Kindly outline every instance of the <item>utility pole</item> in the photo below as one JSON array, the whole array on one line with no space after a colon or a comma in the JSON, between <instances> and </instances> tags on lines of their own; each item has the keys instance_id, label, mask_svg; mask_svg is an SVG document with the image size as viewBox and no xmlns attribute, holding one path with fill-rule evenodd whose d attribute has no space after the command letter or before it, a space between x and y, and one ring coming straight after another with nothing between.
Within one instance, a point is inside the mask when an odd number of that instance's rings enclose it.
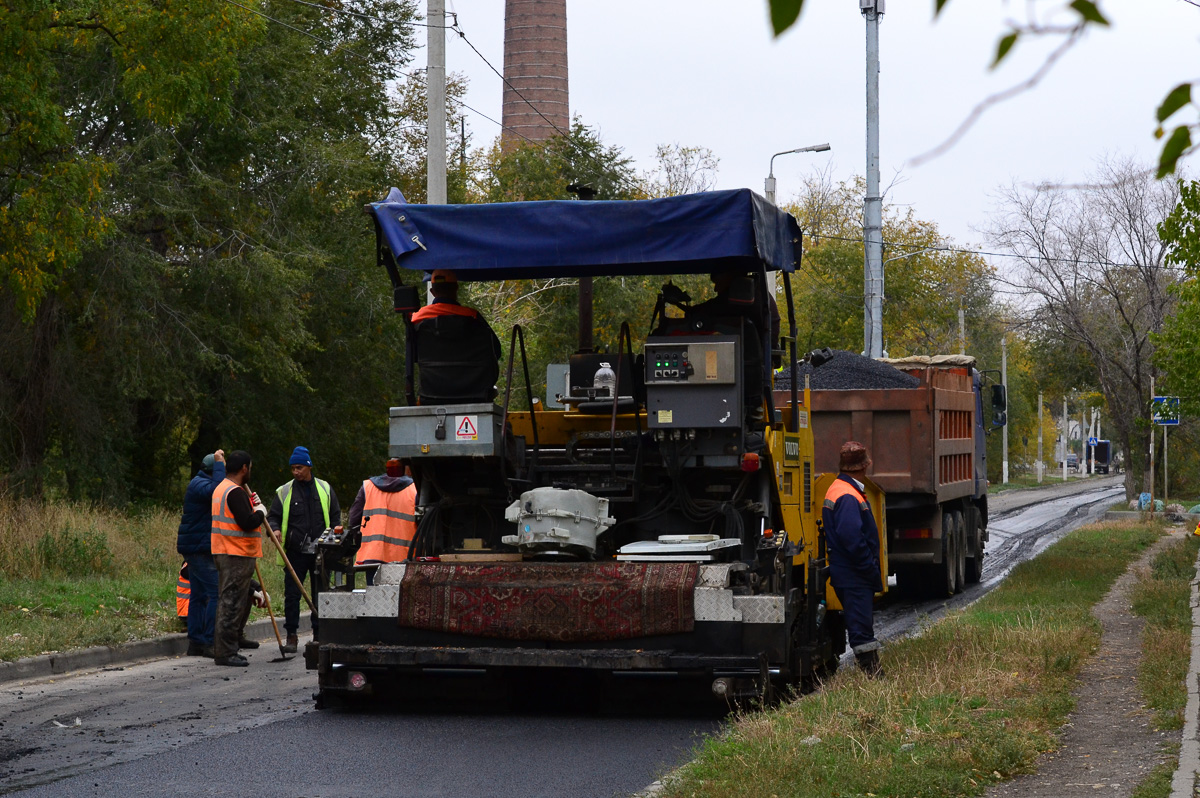
<instances>
[{"instance_id":1,"label":"utility pole","mask_svg":"<svg viewBox=\"0 0 1200 798\"><path fill-rule=\"evenodd\" d=\"M1038 484L1042 484L1043 479L1043 397L1041 391L1038 395L1038 439L1037 462L1037 478Z\"/></svg>"},{"instance_id":2,"label":"utility pole","mask_svg":"<svg viewBox=\"0 0 1200 798\"><path fill-rule=\"evenodd\" d=\"M958 310L958 322L959 342L960 350L959 354L965 355L965 313L960 301L960 306Z\"/></svg>"},{"instance_id":3,"label":"utility pole","mask_svg":"<svg viewBox=\"0 0 1200 798\"><path fill-rule=\"evenodd\" d=\"M1079 428L1081 443L1081 448L1079 458L1077 461L1077 471L1082 476L1087 474L1086 460L1087 456L1087 439L1085 436L1085 422L1086 408L1081 404L1079 409L1080 415L1080 424Z\"/></svg>"},{"instance_id":4,"label":"utility pole","mask_svg":"<svg viewBox=\"0 0 1200 798\"><path fill-rule=\"evenodd\" d=\"M1063 401L1062 424L1063 429L1062 434L1062 449L1061 453L1062 465L1062 479L1064 483L1067 482L1067 451L1068 445L1069 427L1067 403L1067 399L1065 395Z\"/></svg>"},{"instance_id":5,"label":"utility pole","mask_svg":"<svg viewBox=\"0 0 1200 798\"><path fill-rule=\"evenodd\" d=\"M1007 484L1009 480L1008 426L1007 423L1002 428L1002 483ZM1007 358L1006 341L1007 337L1005 334L1001 339L1002 355L1002 383L1007 399Z\"/></svg>"},{"instance_id":6,"label":"utility pole","mask_svg":"<svg viewBox=\"0 0 1200 798\"><path fill-rule=\"evenodd\" d=\"M864 317L864 349L867 357L877 358L882 356L882 289L884 280L882 258L882 198L880 194L879 117L879 21L884 12L884 0L860 0L860 10L866 19L866 195L864 199L864 244L865 252L864 275L865 296Z\"/></svg>"},{"instance_id":7,"label":"utility pole","mask_svg":"<svg viewBox=\"0 0 1200 798\"><path fill-rule=\"evenodd\" d=\"M1150 461L1150 494L1151 504L1149 509L1152 514L1154 509L1153 501L1155 486L1155 465L1154 458L1155 450L1154 446L1155 442L1155 438L1154 425L1152 420L1151 426L1150 445L1149 449ZM1155 378L1151 375L1150 382L1150 398L1151 408L1153 408L1153 402L1155 395Z\"/></svg>"},{"instance_id":8,"label":"utility pole","mask_svg":"<svg viewBox=\"0 0 1200 798\"><path fill-rule=\"evenodd\" d=\"M446 158L446 93L445 44L445 0L428 0L427 17L427 204L443 204L447 203Z\"/></svg>"}]
</instances>

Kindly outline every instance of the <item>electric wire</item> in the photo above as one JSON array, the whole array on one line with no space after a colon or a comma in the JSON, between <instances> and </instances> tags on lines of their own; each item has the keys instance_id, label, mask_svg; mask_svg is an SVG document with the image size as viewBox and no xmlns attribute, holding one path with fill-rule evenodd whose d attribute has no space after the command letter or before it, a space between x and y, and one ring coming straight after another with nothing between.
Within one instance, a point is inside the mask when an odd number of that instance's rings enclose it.
<instances>
[{"instance_id":1,"label":"electric wire","mask_svg":"<svg viewBox=\"0 0 1200 798\"><path fill-rule=\"evenodd\" d=\"M596 177L603 175L606 168L604 164L592 154L582 149L571 137L549 118L517 89L479 50L468 38L458 22L456 14L454 24L447 28L458 34L463 41L503 82L513 92L540 117L556 131L576 152L589 160L600 170ZM643 188L626 176L614 172L613 175L630 190L636 193Z\"/></svg>"},{"instance_id":2,"label":"electric wire","mask_svg":"<svg viewBox=\"0 0 1200 798\"><path fill-rule=\"evenodd\" d=\"M337 14L352 16L392 25L410 25L416 27L421 27L437 29L452 29L453 25L435 25L427 23L394 19L388 19L346 9L327 6L305 0L288 0L294 3Z\"/></svg>"},{"instance_id":3,"label":"electric wire","mask_svg":"<svg viewBox=\"0 0 1200 798\"><path fill-rule=\"evenodd\" d=\"M939 252L950 252L964 254L1025 260L1036 260L1049 263L1066 263L1087 265L1138 268L1141 264L1068 258L1040 257L1034 258L1030 256L1013 253L998 252L949 246L939 247L884 241L883 246L910 250L910 255L926 250L931 254ZM826 239L852 243L863 243L863 238L807 233L808 238L812 238L816 246L820 239Z\"/></svg>"}]
</instances>

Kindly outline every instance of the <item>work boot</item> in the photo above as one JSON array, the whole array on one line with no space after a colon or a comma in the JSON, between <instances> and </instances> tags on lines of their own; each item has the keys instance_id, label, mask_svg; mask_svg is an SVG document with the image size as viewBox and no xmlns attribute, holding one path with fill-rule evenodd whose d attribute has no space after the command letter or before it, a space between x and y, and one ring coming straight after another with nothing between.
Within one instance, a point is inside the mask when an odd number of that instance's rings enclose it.
<instances>
[{"instance_id":1,"label":"work boot","mask_svg":"<svg viewBox=\"0 0 1200 798\"><path fill-rule=\"evenodd\" d=\"M855 655L859 668L870 678L874 679L883 677L884 673L880 663L878 650L874 650Z\"/></svg>"},{"instance_id":2,"label":"work boot","mask_svg":"<svg viewBox=\"0 0 1200 798\"><path fill-rule=\"evenodd\" d=\"M287 634L286 644L283 647L283 653L296 653L298 648L298 637L294 634Z\"/></svg>"},{"instance_id":3,"label":"work boot","mask_svg":"<svg viewBox=\"0 0 1200 798\"><path fill-rule=\"evenodd\" d=\"M193 656L210 658L214 658L214 650L212 645L205 645L189 640L188 648L186 654L188 656Z\"/></svg>"},{"instance_id":4,"label":"work boot","mask_svg":"<svg viewBox=\"0 0 1200 798\"><path fill-rule=\"evenodd\" d=\"M248 639L244 636L238 639L238 649L256 649L260 647L260 643L257 641Z\"/></svg>"},{"instance_id":5,"label":"work boot","mask_svg":"<svg viewBox=\"0 0 1200 798\"><path fill-rule=\"evenodd\" d=\"M215 664L223 666L245 667L249 664L248 660L240 655L236 653L232 655L224 657L218 657L214 659Z\"/></svg>"}]
</instances>

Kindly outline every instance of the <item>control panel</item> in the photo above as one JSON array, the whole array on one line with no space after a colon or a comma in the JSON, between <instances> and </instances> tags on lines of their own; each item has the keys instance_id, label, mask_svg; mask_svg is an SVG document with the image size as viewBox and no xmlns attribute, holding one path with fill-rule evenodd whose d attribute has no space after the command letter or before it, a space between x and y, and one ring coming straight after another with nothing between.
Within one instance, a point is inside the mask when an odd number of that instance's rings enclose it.
<instances>
[{"instance_id":1,"label":"control panel","mask_svg":"<svg viewBox=\"0 0 1200 798\"><path fill-rule=\"evenodd\" d=\"M694 336L685 342L647 342L645 350L645 384L731 384L738 381L736 341L696 341Z\"/></svg>"}]
</instances>

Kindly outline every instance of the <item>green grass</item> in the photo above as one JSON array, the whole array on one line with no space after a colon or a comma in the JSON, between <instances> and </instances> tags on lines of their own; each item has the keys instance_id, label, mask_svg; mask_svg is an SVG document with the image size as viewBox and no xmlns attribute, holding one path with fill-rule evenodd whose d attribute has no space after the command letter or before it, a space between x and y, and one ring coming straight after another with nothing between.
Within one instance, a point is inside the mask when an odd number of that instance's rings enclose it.
<instances>
[{"instance_id":1,"label":"green grass","mask_svg":"<svg viewBox=\"0 0 1200 798\"><path fill-rule=\"evenodd\" d=\"M156 508L128 514L66 503L0 502L0 662L28 656L98 645L111 645L183 630L175 614L175 582L182 559L175 551L178 513ZM277 612L282 610L282 570L270 559L264 559L263 572Z\"/></svg>"},{"instance_id":2,"label":"green grass","mask_svg":"<svg viewBox=\"0 0 1200 798\"><path fill-rule=\"evenodd\" d=\"M1035 559L1016 568L1004 584L968 609L929 626L922 635L887 646L883 657L886 679L870 681L855 670L839 673L820 692L769 711L746 714L734 720L720 737L703 743L694 761L668 780L667 796L775 796L779 798L864 795L945 796L981 794L988 784L1031 771L1038 755L1055 747L1055 734L1072 708L1078 670L1098 645L1100 630L1090 611L1132 561L1160 535L1158 527L1107 524L1089 527L1073 533Z\"/></svg>"},{"instance_id":3,"label":"green grass","mask_svg":"<svg viewBox=\"0 0 1200 798\"><path fill-rule=\"evenodd\" d=\"M1154 711L1154 727L1160 730L1177 730L1183 727L1183 714L1187 699L1186 676L1189 664L1192 626L1191 587L1200 538L1190 534L1155 557L1151 565L1140 572L1131 598L1134 612L1144 618L1146 623L1142 638L1142 656L1138 676L1138 685L1147 706ZM1178 744L1164 746L1163 755L1167 758L1133 791L1134 798L1166 798L1170 793L1172 778L1178 764Z\"/></svg>"}]
</instances>

